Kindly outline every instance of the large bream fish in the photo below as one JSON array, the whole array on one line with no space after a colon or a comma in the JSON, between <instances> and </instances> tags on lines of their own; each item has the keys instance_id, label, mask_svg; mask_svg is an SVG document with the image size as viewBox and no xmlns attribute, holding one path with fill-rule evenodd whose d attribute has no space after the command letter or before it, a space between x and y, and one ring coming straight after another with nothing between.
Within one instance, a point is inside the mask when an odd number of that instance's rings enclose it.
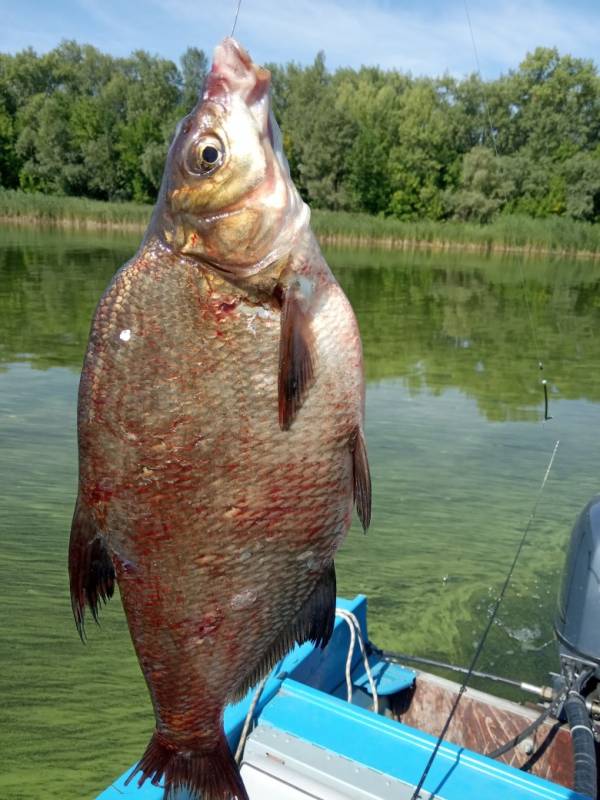
<instances>
[{"instance_id":1,"label":"large bream fish","mask_svg":"<svg viewBox=\"0 0 600 800\"><path fill-rule=\"evenodd\" d=\"M111 596L117 579L135 649L149 689L156 717L156 730L137 768L142 780L164 781L167 798L180 786L202 800L247 797L223 730L223 706L245 694L295 642L312 641L324 647L332 632L335 606L334 555L350 525L353 501L365 529L370 520L370 481L363 431L364 390L360 337L351 307L324 260L309 225L309 211L291 181L278 128L270 108L270 73L256 65L231 37L218 46L199 104L180 124L171 146L158 202L140 251L115 276L96 309L81 379L79 399L80 478L69 551L71 595L76 622L82 636L86 605L96 619L100 602Z\"/></svg>"}]
</instances>

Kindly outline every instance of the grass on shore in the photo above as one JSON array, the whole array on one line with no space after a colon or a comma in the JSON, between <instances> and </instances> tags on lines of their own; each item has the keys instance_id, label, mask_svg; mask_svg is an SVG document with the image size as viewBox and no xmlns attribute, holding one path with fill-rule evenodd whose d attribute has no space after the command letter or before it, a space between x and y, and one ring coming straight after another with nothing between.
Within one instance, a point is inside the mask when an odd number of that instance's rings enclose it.
<instances>
[{"instance_id":1,"label":"grass on shore","mask_svg":"<svg viewBox=\"0 0 600 800\"><path fill-rule=\"evenodd\" d=\"M152 206L128 202L107 202L85 198L47 195L0 188L0 220L9 220L25 223L37 223L87 228L101 228L145 229L150 218Z\"/></svg>"},{"instance_id":2,"label":"grass on shore","mask_svg":"<svg viewBox=\"0 0 600 800\"><path fill-rule=\"evenodd\" d=\"M386 247L391 249L420 247L477 251L507 251L541 253L600 255L600 225L558 217L539 219L522 216L502 216L486 225L453 221L444 222L428 220L410 222L361 214L320 210L312 210L312 223L315 233L325 242L332 243ZM144 231L153 209L149 205L130 203L105 202L84 198L49 196L0 188L0 221L11 221L24 224L45 224L84 228L100 228Z\"/></svg>"},{"instance_id":3,"label":"grass on shore","mask_svg":"<svg viewBox=\"0 0 600 800\"><path fill-rule=\"evenodd\" d=\"M518 215L500 216L494 221L485 225L455 221L435 221L431 220L409 221L340 212L314 211L313 216L313 228L320 237L335 241L336 237L354 240L358 243L373 241L391 248L423 245L433 247L482 251L492 250L600 254L600 226L561 217L538 219Z\"/></svg>"}]
</instances>

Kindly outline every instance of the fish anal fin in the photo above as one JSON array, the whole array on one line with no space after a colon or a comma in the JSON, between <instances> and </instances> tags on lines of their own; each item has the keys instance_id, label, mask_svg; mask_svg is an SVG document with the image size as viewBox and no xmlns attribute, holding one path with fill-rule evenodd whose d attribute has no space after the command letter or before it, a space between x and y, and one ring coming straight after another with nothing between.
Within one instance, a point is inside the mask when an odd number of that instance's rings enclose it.
<instances>
[{"instance_id":1,"label":"fish anal fin","mask_svg":"<svg viewBox=\"0 0 600 800\"><path fill-rule=\"evenodd\" d=\"M103 536L99 533L86 506L79 499L76 505L72 523L69 550L69 569L71 602L76 625L81 638L85 641L85 629L84 625L85 607L88 606L95 621L98 622L98 614L101 603L105 603L114 595L115 570Z\"/></svg>"},{"instance_id":2,"label":"fish anal fin","mask_svg":"<svg viewBox=\"0 0 600 800\"><path fill-rule=\"evenodd\" d=\"M353 458L353 478L354 500L358 516L361 522L364 532L366 533L371 521L371 494L372 490L370 472L365 441L362 429L358 425L351 439L351 447Z\"/></svg>"},{"instance_id":3,"label":"fish anal fin","mask_svg":"<svg viewBox=\"0 0 600 800\"><path fill-rule=\"evenodd\" d=\"M306 299L303 295L299 282L294 282L284 291L281 318L281 329L279 355L278 393L279 423L282 430L288 430L296 417L314 380L315 365L314 338L311 326L311 318Z\"/></svg>"},{"instance_id":4,"label":"fish anal fin","mask_svg":"<svg viewBox=\"0 0 600 800\"><path fill-rule=\"evenodd\" d=\"M291 623L277 636L260 660L237 688L231 699L236 701L241 699L297 644L302 644L309 641L322 648L326 646L330 639L334 629L336 601L336 579L333 561L318 580L307 600Z\"/></svg>"},{"instance_id":5,"label":"fish anal fin","mask_svg":"<svg viewBox=\"0 0 600 800\"><path fill-rule=\"evenodd\" d=\"M181 751L157 732L153 735L143 756L125 782L127 786L137 773L142 773L137 785L142 786L148 778L153 785L163 784L165 789L164 800L174 800L183 796L179 790L185 790L185 797L189 800L223 800L228 797L237 800L249 800L240 775L239 769L229 748L223 729L221 729L215 746L208 749L196 750L192 747Z\"/></svg>"}]
</instances>

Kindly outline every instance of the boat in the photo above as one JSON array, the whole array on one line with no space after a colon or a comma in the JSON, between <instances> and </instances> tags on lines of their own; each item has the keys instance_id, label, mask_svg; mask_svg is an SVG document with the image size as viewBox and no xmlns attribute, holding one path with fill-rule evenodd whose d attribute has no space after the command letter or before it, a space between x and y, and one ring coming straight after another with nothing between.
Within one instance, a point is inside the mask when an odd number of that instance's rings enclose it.
<instances>
[{"instance_id":1,"label":"boat","mask_svg":"<svg viewBox=\"0 0 600 800\"><path fill-rule=\"evenodd\" d=\"M403 663L397 657L374 646L368 636L367 597L338 598L334 633L324 651L308 643L295 648L241 701L225 708L225 729L232 752L236 752L250 800L434 800L580 800L596 796L595 718L600 716L596 679L600 658L600 495L589 502L575 524L565 567L555 627L560 668L549 687L522 686L539 695L540 704L523 705L465 686ZM162 800L164 792L161 786L128 782L129 770L98 796L98 800ZM449 727L445 724L460 692L460 699ZM187 793L180 789L175 800L186 800ZM448 727L443 742L439 734L444 727Z\"/></svg>"}]
</instances>

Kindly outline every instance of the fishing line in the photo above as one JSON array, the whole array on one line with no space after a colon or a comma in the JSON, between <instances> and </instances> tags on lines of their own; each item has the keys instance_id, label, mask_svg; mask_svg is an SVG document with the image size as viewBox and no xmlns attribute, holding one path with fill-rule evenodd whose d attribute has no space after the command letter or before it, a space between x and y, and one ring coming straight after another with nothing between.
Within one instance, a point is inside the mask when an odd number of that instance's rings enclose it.
<instances>
[{"instance_id":1,"label":"fishing line","mask_svg":"<svg viewBox=\"0 0 600 800\"><path fill-rule=\"evenodd\" d=\"M444 740L462 697L466 690L475 669L476 664L482 651L501 604L509 585L532 524L558 450L559 443L558 439L555 444L529 518L522 535L514 557L479 642L470 663L468 671L460 687L454 702L418 783L412 795L410 800L419 800L420 792L427 777L440 747ZM433 791L429 796L429 800L434 797Z\"/></svg>"},{"instance_id":2,"label":"fishing line","mask_svg":"<svg viewBox=\"0 0 600 800\"><path fill-rule=\"evenodd\" d=\"M237 7L233 24L230 36L233 37L234 35L238 19L240 9L242 0L238 0Z\"/></svg>"},{"instance_id":3,"label":"fishing line","mask_svg":"<svg viewBox=\"0 0 600 800\"><path fill-rule=\"evenodd\" d=\"M467 0L464 0L464 6L468 24L478 75L481 80L481 71L478 53L468 7ZM496 133L492 123L491 115L484 91L482 95L483 103L487 118L494 150L496 157L498 157L498 153L496 139Z\"/></svg>"},{"instance_id":4,"label":"fishing line","mask_svg":"<svg viewBox=\"0 0 600 800\"><path fill-rule=\"evenodd\" d=\"M544 364L540 356L541 351L539 345L535 326L527 292L524 272L521 260L519 258L519 267L521 275L521 280L523 288L523 296L532 333L534 348L538 364L539 371L543 374ZM479 58L467 0L464 0L464 5L478 76L483 83ZM493 125L491 114L484 90L482 96L482 100L486 117L490 131L494 152L497 160L499 155L497 146L496 131ZM544 395L544 422L553 419L549 414L549 403L547 383L546 379L542 378L541 383Z\"/></svg>"}]
</instances>

